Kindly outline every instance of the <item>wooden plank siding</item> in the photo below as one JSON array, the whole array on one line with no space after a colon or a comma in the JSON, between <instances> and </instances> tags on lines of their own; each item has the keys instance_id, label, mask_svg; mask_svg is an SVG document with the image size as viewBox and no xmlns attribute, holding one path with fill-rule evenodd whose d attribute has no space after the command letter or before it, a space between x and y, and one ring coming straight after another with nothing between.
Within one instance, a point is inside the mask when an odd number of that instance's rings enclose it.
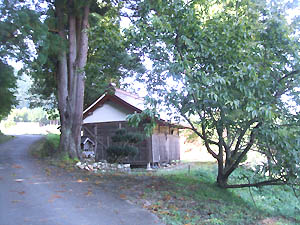
<instances>
[{"instance_id":1,"label":"wooden plank siding","mask_svg":"<svg viewBox=\"0 0 300 225\"><path fill-rule=\"evenodd\" d=\"M134 165L145 165L149 162L153 163L156 162L169 162L172 160L180 160L180 145L178 133L178 129L171 128L167 126L158 126L151 137L146 137L144 141L140 143L135 146L139 149L139 153L135 157L131 157L124 163L130 163ZM127 121L121 121L119 122L109 122L101 123L83 124L83 135L88 137L96 143L95 152L96 157L96 161L105 160L107 159L107 155L106 150L112 143L111 137L115 135L115 133L118 129L123 128L129 132L133 132L144 133L143 127L136 128L129 126ZM169 134L173 133L174 135Z\"/></svg>"},{"instance_id":2,"label":"wooden plank siding","mask_svg":"<svg viewBox=\"0 0 300 225\"><path fill-rule=\"evenodd\" d=\"M179 136L166 134L160 134L153 134L152 137L152 141L153 148L152 150L154 154L155 152L154 162L169 162L173 160L180 160L180 140Z\"/></svg>"},{"instance_id":3,"label":"wooden plank siding","mask_svg":"<svg viewBox=\"0 0 300 225\"><path fill-rule=\"evenodd\" d=\"M107 159L106 149L113 144L111 137L115 135L115 133L118 129L123 128L129 132L133 132L144 133L142 126L138 128L130 127L126 121L122 121L120 122L109 122L103 123L83 124L83 135L90 138L97 143L96 153L96 161L105 160ZM139 150L138 154L134 157L130 157L125 163L138 164L144 165L145 164L152 161L152 153L151 149L152 147L151 138L148 137L142 142L136 145ZM91 134L90 130L94 130L94 134ZM97 135L95 134L97 131Z\"/></svg>"}]
</instances>

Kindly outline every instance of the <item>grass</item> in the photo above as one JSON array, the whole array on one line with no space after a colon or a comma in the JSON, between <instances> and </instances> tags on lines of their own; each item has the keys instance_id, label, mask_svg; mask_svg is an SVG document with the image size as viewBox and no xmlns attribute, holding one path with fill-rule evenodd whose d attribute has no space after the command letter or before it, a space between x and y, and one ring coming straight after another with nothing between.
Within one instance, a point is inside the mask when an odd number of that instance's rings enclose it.
<instances>
[{"instance_id":1,"label":"grass","mask_svg":"<svg viewBox=\"0 0 300 225\"><path fill-rule=\"evenodd\" d=\"M59 135L53 134L49 134L45 136L46 137L40 140L42 141L38 141L32 148L32 149L31 153L36 157L39 158L43 158L52 157L56 155L58 151L59 141Z\"/></svg>"},{"instance_id":2,"label":"grass","mask_svg":"<svg viewBox=\"0 0 300 225\"><path fill-rule=\"evenodd\" d=\"M8 135L4 135L0 130L0 144L5 142L13 138L13 136Z\"/></svg>"},{"instance_id":3,"label":"grass","mask_svg":"<svg viewBox=\"0 0 300 225\"><path fill-rule=\"evenodd\" d=\"M288 187L278 186L271 186L260 188L251 188L251 194L248 188L240 189L221 189L215 185L216 171L216 167L210 163L200 163L193 166L194 167L189 174L187 169L178 171L166 172L161 172L156 175L161 177L164 181L153 185L145 190L145 198L155 200L151 205L146 207L161 217L165 223L174 225L185 224L220 224L224 225L231 224L300 224L300 202L294 195L292 190ZM243 171L236 171L233 179L238 182L238 177Z\"/></svg>"},{"instance_id":4,"label":"grass","mask_svg":"<svg viewBox=\"0 0 300 225\"><path fill-rule=\"evenodd\" d=\"M36 157L40 159L46 159L50 164L64 168L68 169L69 168L74 167L74 164L80 160L76 159L72 159L65 153L61 153L58 151L59 145L60 136L57 134L48 134L40 141L39 141L32 146L31 154Z\"/></svg>"}]
</instances>

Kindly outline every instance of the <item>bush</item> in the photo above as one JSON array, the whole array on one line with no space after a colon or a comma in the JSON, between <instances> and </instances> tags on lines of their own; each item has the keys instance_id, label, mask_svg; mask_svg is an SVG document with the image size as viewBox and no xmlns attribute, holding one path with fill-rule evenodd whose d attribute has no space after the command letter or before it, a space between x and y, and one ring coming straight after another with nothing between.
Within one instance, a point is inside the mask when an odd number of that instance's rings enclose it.
<instances>
[{"instance_id":1,"label":"bush","mask_svg":"<svg viewBox=\"0 0 300 225\"><path fill-rule=\"evenodd\" d=\"M134 157L138 152L138 150L136 147L132 146L120 146L114 145L112 146L111 146L107 149L108 159L109 162L113 162L113 163L117 162L121 162L125 159L130 156Z\"/></svg>"},{"instance_id":2,"label":"bush","mask_svg":"<svg viewBox=\"0 0 300 225\"><path fill-rule=\"evenodd\" d=\"M138 149L134 145L140 142L144 139L143 135L136 133L130 133L128 132L124 129L118 129L115 133L115 134L112 138L113 145L108 148L107 149L108 161L112 163L116 163L117 162L119 163L123 161L127 158L129 157L133 157L138 154Z\"/></svg>"},{"instance_id":3,"label":"bush","mask_svg":"<svg viewBox=\"0 0 300 225\"><path fill-rule=\"evenodd\" d=\"M32 154L40 158L52 157L58 153L59 139L60 138L59 135L53 134L48 134L45 139L44 139L35 146L33 148Z\"/></svg>"}]
</instances>

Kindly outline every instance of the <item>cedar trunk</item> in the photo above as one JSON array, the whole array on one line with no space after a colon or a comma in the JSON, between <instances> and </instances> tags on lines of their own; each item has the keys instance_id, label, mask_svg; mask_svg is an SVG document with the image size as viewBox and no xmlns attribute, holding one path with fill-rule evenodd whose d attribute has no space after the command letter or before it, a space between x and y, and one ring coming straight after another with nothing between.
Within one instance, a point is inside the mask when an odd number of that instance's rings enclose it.
<instances>
[{"instance_id":1,"label":"cedar trunk","mask_svg":"<svg viewBox=\"0 0 300 225\"><path fill-rule=\"evenodd\" d=\"M59 1L56 1L56 10L58 29L58 34L66 44L66 48L61 50L58 60L58 103L61 123L60 150L62 152L66 152L72 158L79 157L80 139L82 119L84 92L84 82L85 74L84 69L87 60L88 44L88 36L87 32L88 26L89 4L87 3L84 7L80 8L80 12L76 15L74 2L73 0L68 0L68 10L64 4L60 4ZM67 25L65 21L68 21Z\"/></svg>"}]
</instances>

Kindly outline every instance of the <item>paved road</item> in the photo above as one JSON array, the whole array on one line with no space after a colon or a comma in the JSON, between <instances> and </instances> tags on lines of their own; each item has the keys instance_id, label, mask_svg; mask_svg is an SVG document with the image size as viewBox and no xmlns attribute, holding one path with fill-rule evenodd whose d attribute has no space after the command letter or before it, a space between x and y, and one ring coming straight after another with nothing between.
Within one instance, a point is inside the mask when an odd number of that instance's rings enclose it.
<instances>
[{"instance_id":1,"label":"paved road","mask_svg":"<svg viewBox=\"0 0 300 225\"><path fill-rule=\"evenodd\" d=\"M149 225L162 224L156 217L145 210L123 199L109 191L105 191L96 185L86 181L76 180L77 178L65 172L57 174L53 174L52 170L48 169L35 160L28 154L28 150L31 144L38 140L39 136L27 135L25 136L18 136L10 141L0 145L0 225L101 225Z\"/></svg>"}]
</instances>

